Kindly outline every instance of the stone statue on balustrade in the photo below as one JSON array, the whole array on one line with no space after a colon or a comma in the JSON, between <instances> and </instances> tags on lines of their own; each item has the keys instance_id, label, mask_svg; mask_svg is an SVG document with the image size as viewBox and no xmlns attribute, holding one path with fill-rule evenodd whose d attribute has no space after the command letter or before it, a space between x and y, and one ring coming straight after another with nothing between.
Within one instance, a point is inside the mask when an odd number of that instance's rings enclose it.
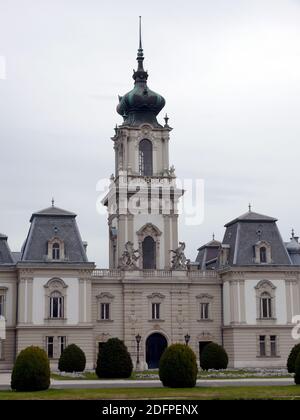
<instances>
[{"instance_id":1,"label":"stone statue on balustrade","mask_svg":"<svg viewBox=\"0 0 300 420\"><path fill-rule=\"evenodd\" d=\"M134 270L139 269L137 263L140 257L139 252L139 251L134 249L134 244L130 241L128 241L125 245L125 249L119 261L119 269L126 270Z\"/></svg>"},{"instance_id":2,"label":"stone statue on balustrade","mask_svg":"<svg viewBox=\"0 0 300 420\"><path fill-rule=\"evenodd\" d=\"M186 257L184 252L186 246L184 242L179 242L179 246L178 248L174 250L170 250L170 252L174 254L171 261L171 268L174 270L183 270L187 269L188 261Z\"/></svg>"}]
</instances>

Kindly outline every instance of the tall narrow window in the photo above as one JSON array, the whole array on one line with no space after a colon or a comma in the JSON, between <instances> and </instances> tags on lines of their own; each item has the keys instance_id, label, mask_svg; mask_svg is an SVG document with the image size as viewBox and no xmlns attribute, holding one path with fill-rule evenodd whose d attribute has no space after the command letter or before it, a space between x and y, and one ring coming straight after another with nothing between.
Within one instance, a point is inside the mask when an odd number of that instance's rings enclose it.
<instances>
[{"instance_id":1,"label":"tall narrow window","mask_svg":"<svg viewBox=\"0 0 300 420\"><path fill-rule=\"evenodd\" d=\"M277 355L277 337L275 336L270 336L270 351L271 357L276 357Z\"/></svg>"},{"instance_id":2,"label":"tall narrow window","mask_svg":"<svg viewBox=\"0 0 300 420\"><path fill-rule=\"evenodd\" d=\"M60 260L60 245L58 243L54 243L52 247L52 259L55 260Z\"/></svg>"},{"instance_id":3,"label":"tall narrow window","mask_svg":"<svg viewBox=\"0 0 300 420\"><path fill-rule=\"evenodd\" d=\"M46 349L49 360L50 359L54 357L54 338L53 336L50 336L46 337Z\"/></svg>"},{"instance_id":4,"label":"tall narrow window","mask_svg":"<svg viewBox=\"0 0 300 420\"><path fill-rule=\"evenodd\" d=\"M110 320L110 304L108 303L101 303L100 311L101 315L101 320Z\"/></svg>"},{"instance_id":5,"label":"tall narrow window","mask_svg":"<svg viewBox=\"0 0 300 420\"><path fill-rule=\"evenodd\" d=\"M272 318L272 300L269 294L268 293L264 293L261 295L260 302L260 310L261 312L260 317L265 319Z\"/></svg>"},{"instance_id":6,"label":"tall narrow window","mask_svg":"<svg viewBox=\"0 0 300 420\"><path fill-rule=\"evenodd\" d=\"M154 240L151 236L147 236L144 240L142 244L143 264L143 269L156 269L156 244Z\"/></svg>"},{"instance_id":7,"label":"tall narrow window","mask_svg":"<svg viewBox=\"0 0 300 420\"><path fill-rule=\"evenodd\" d=\"M260 336L259 339L259 343L260 355L261 357L265 357L266 355L266 336Z\"/></svg>"},{"instance_id":8,"label":"tall narrow window","mask_svg":"<svg viewBox=\"0 0 300 420\"><path fill-rule=\"evenodd\" d=\"M0 295L0 316L3 316L4 318L5 314L4 306L5 302L5 297L4 295Z\"/></svg>"},{"instance_id":9,"label":"tall narrow window","mask_svg":"<svg viewBox=\"0 0 300 420\"><path fill-rule=\"evenodd\" d=\"M139 144L139 174L142 176L147 176L149 177L153 175L153 149L151 141L147 140L148 139L143 139Z\"/></svg>"},{"instance_id":10,"label":"tall narrow window","mask_svg":"<svg viewBox=\"0 0 300 420\"><path fill-rule=\"evenodd\" d=\"M3 359L4 359L4 341L0 339L0 360Z\"/></svg>"},{"instance_id":11,"label":"tall narrow window","mask_svg":"<svg viewBox=\"0 0 300 420\"><path fill-rule=\"evenodd\" d=\"M267 251L266 247L261 247L260 250L260 262L263 263L267 263Z\"/></svg>"},{"instance_id":12,"label":"tall narrow window","mask_svg":"<svg viewBox=\"0 0 300 420\"><path fill-rule=\"evenodd\" d=\"M64 299L62 295L58 292L53 292L50 298L50 318L55 318L53 319L59 318L63 318L64 316Z\"/></svg>"},{"instance_id":13,"label":"tall narrow window","mask_svg":"<svg viewBox=\"0 0 300 420\"><path fill-rule=\"evenodd\" d=\"M59 336L58 338L59 354L60 355L62 354L66 347L66 337L64 336Z\"/></svg>"},{"instance_id":14,"label":"tall narrow window","mask_svg":"<svg viewBox=\"0 0 300 420\"><path fill-rule=\"evenodd\" d=\"M155 320L159 320L160 318L160 305L162 304L158 303L152 303L152 319Z\"/></svg>"},{"instance_id":15,"label":"tall narrow window","mask_svg":"<svg viewBox=\"0 0 300 420\"><path fill-rule=\"evenodd\" d=\"M200 306L200 318L201 320L205 320L209 319L209 303L201 303Z\"/></svg>"}]
</instances>

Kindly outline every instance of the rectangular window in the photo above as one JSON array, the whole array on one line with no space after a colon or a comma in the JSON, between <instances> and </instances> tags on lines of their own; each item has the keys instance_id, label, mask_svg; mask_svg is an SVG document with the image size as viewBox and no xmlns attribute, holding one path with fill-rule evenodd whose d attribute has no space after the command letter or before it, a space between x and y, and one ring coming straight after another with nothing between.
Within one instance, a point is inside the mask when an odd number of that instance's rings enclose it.
<instances>
[{"instance_id":1,"label":"rectangular window","mask_svg":"<svg viewBox=\"0 0 300 420\"><path fill-rule=\"evenodd\" d=\"M54 356L54 337L46 337L46 351L49 359L53 358Z\"/></svg>"},{"instance_id":2,"label":"rectangular window","mask_svg":"<svg viewBox=\"0 0 300 420\"><path fill-rule=\"evenodd\" d=\"M4 318L5 314L4 305L5 301L5 297L4 295L0 295L0 316L3 316Z\"/></svg>"},{"instance_id":3,"label":"rectangular window","mask_svg":"<svg viewBox=\"0 0 300 420\"><path fill-rule=\"evenodd\" d=\"M110 320L110 304L108 303L101 303L101 320Z\"/></svg>"},{"instance_id":4,"label":"rectangular window","mask_svg":"<svg viewBox=\"0 0 300 420\"><path fill-rule=\"evenodd\" d=\"M64 308L64 298L62 297L51 297L50 300L50 318L63 318Z\"/></svg>"},{"instance_id":5,"label":"rectangular window","mask_svg":"<svg viewBox=\"0 0 300 420\"><path fill-rule=\"evenodd\" d=\"M59 350L58 354L61 355L66 347L66 337L64 336L59 336L58 338L58 342Z\"/></svg>"},{"instance_id":6,"label":"rectangular window","mask_svg":"<svg viewBox=\"0 0 300 420\"><path fill-rule=\"evenodd\" d=\"M209 319L209 303L201 303L200 306L200 318L201 320L205 320Z\"/></svg>"},{"instance_id":7,"label":"rectangular window","mask_svg":"<svg viewBox=\"0 0 300 420\"><path fill-rule=\"evenodd\" d=\"M152 303L152 319L155 320L159 320L160 318L160 303Z\"/></svg>"},{"instance_id":8,"label":"rectangular window","mask_svg":"<svg viewBox=\"0 0 300 420\"><path fill-rule=\"evenodd\" d=\"M4 341L0 339L0 360L4 359Z\"/></svg>"},{"instance_id":9,"label":"rectangular window","mask_svg":"<svg viewBox=\"0 0 300 420\"><path fill-rule=\"evenodd\" d=\"M261 318L272 318L272 302L271 298L267 298L263 297L265 298L261 298Z\"/></svg>"},{"instance_id":10,"label":"rectangular window","mask_svg":"<svg viewBox=\"0 0 300 420\"><path fill-rule=\"evenodd\" d=\"M271 357L276 357L277 355L277 337L275 336L270 336L270 351Z\"/></svg>"},{"instance_id":11,"label":"rectangular window","mask_svg":"<svg viewBox=\"0 0 300 420\"><path fill-rule=\"evenodd\" d=\"M259 339L259 347L260 355L261 357L265 357L266 355L266 336L260 336Z\"/></svg>"}]
</instances>

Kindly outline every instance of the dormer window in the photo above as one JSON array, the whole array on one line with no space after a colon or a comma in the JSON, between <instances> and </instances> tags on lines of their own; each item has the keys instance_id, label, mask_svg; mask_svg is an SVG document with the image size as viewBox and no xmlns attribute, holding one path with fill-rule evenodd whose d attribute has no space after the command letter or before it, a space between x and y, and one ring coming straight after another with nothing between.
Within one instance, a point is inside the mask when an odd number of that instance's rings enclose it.
<instances>
[{"instance_id":1,"label":"dormer window","mask_svg":"<svg viewBox=\"0 0 300 420\"><path fill-rule=\"evenodd\" d=\"M60 244L56 243L54 243L52 247L52 259L55 260L60 260Z\"/></svg>"},{"instance_id":2,"label":"dormer window","mask_svg":"<svg viewBox=\"0 0 300 420\"><path fill-rule=\"evenodd\" d=\"M254 249L254 263L257 264L271 264L272 262L272 254L271 245L266 241L260 241L255 244Z\"/></svg>"},{"instance_id":3,"label":"dormer window","mask_svg":"<svg viewBox=\"0 0 300 420\"><path fill-rule=\"evenodd\" d=\"M48 247L47 260L54 261L64 261L65 259L65 248L64 241L62 241L59 237L55 237L48 241Z\"/></svg>"}]
</instances>

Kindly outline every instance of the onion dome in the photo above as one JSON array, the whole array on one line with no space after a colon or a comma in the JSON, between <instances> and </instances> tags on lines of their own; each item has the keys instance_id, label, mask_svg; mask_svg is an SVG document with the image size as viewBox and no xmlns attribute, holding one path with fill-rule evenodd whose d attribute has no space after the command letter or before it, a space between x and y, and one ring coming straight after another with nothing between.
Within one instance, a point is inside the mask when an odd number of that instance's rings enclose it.
<instances>
[{"instance_id":1,"label":"onion dome","mask_svg":"<svg viewBox=\"0 0 300 420\"><path fill-rule=\"evenodd\" d=\"M293 229L292 234L292 238L291 238L289 243L287 243L286 247L289 253L291 254L295 253L299 253L300 255L300 248L299 237L295 236L295 233Z\"/></svg>"},{"instance_id":2,"label":"onion dome","mask_svg":"<svg viewBox=\"0 0 300 420\"><path fill-rule=\"evenodd\" d=\"M147 85L148 73L144 69L143 64L144 58L141 35L141 17L140 20L140 36L139 47L137 56L138 66L137 71L134 71L133 77L134 81L134 88L122 97L119 97L119 103L117 107L117 111L124 119L124 125L134 126L138 126L144 123L149 123L156 127L161 127L156 118L165 105L165 99L160 95L150 90Z\"/></svg>"}]
</instances>

